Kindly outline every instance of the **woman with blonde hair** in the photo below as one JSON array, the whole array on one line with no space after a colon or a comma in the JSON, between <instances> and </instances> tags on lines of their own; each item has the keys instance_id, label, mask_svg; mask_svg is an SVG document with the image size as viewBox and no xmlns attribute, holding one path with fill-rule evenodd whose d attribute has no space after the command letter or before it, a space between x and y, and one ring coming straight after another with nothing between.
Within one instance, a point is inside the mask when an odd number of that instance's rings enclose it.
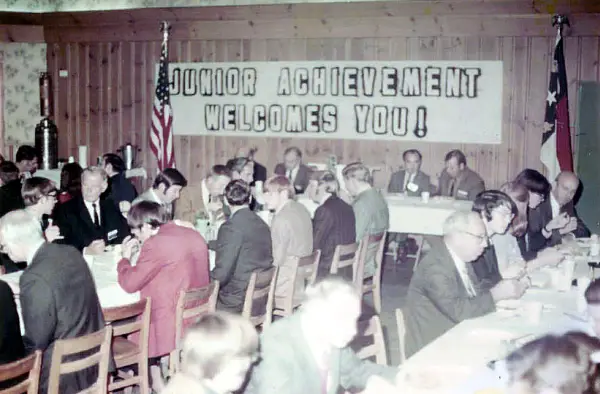
<instances>
[{"instance_id":1,"label":"woman with blonde hair","mask_svg":"<svg viewBox=\"0 0 600 394\"><path fill-rule=\"evenodd\" d=\"M239 390L245 382L248 371L257 358L259 346L259 338L254 326L247 320L238 315L231 314L227 312L217 312L204 315L193 325L189 327L183 341L182 350L182 369L170 381L161 394L226 394Z\"/></svg>"}]
</instances>

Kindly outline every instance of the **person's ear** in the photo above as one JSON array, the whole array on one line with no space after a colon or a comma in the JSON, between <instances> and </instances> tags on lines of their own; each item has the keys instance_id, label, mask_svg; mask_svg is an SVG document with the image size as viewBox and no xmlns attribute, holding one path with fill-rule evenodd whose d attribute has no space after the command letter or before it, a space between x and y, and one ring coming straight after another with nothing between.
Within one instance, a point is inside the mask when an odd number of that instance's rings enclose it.
<instances>
[{"instance_id":1,"label":"person's ear","mask_svg":"<svg viewBox=\"0 0 600 394\"><path fill-rule=\"evenodd\" d=\"M104 193L108 187L108 183L105 179L102 183L102 193Z\"/></svg>"}]
</instances>

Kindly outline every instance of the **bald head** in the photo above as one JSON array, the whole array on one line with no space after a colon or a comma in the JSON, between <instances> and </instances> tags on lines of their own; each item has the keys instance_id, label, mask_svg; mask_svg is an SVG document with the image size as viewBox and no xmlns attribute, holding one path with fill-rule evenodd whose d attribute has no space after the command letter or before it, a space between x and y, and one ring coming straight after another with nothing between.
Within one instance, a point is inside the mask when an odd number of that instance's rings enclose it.
<instances>
[{"instance_id":1,"label":"bald head","mask_svg":"<svg viewBox=\"0 0 600 394\"><path fill-rule=\"evenodd\" d=\"M571 202L573 199L579 187L580 182L578 176L572 172L568 171L562 171L556 178L555 182L553 186L552 193L554 197L561 207Z\"/></svg>"},{"instance_id":2,"label":"bald head","mask_svg":"<svg viewBox=\"0 0 600 394\"><path fill-rule=\"evenodd\" d=\"M465 262L470 262L475 260L482 254L484 249L487 245L487 235L485 226L479 214L474 212L457 211L450 215L446 220L444 224L444 240L447 245L459 258Z\"/></svg>"}]
</instances>

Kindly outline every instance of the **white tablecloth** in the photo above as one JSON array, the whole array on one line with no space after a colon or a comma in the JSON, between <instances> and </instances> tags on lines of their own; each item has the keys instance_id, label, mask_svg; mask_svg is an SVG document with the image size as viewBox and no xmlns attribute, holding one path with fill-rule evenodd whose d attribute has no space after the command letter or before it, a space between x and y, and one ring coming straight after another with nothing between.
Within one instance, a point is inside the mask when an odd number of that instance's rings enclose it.
<instances>
[{"instance_id":1,"label":"white tablecloth","mask_svg":"<svg viewBox=\"0 0 600 394\"><path fill-rule=\"evenodd\" d=\"M424 203L420 197L412 197L400 195L387 195L385 198L388 203L390 214L390 225L389 232L432 235L443 235L443 224L450 214L458 210L467 211L471 210L472 206L472 201L463 201L431 198L428 203ZM318 206L318 205L307 197L301 196L297 200L307 207L312 217Z\"/></svg>"},{"instance_id":2,"label":"white tablecloth","mask_svg":"<svg viewBox=\"0 0 600 394\"><path fill-rule=\"evenodd\" d=\"M551 332L562 333L585 324L569 317L564 313L577 313L577 306L578 291L574 288L566 292L533 288L528 290L521 300L510 302L517 310L501 309L494 313L475 319L463 321L412 356L402 366L403 370L416 381L424 382L419 390L407 383L403 392L469 394L485 388L502 386L497 377L486 365L489 361L501 359L511 350L506 341L515 340L518 345ZM540 302L544 304L544 309L539 323L530 322L521 308L528 302Z\"/></svg>"}]
</instances>

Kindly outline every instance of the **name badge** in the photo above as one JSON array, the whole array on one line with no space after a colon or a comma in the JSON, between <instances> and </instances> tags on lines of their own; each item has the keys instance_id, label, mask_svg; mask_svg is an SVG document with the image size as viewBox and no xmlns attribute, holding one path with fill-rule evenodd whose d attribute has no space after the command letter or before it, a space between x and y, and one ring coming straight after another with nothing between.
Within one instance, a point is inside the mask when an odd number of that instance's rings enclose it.
<instances>
[{"instance_id":1,"label":"name badge","mask_svg":"<svg viewBox=\"0 0 600 394\"><path fill-rule=\"evenodd\" d=\"M409 182L406 187L409 191L413 192L417 192L419 188L418 185L412 182Z\"/></svg>"},{"instance_id":2,"label":"name badge","mask_svg":"<svg viewBox=\"0 0 600 394\"><path fill-rule=\"evenodd\" d=\"M468 192L463 190L459 190L461 189L457 190L457 195L459 195L463 197L467 197L468 196Z\"/></svg>"},{"instance_id":3,"label":"name badge","mask_svg":"<svg viewBox=\"0 0 600 394\"><path fill-rule=\"evenodd\" d=\"M118 230L113 230L108 232L107 237L108 241L111 241L117 238L118 234Z\"/></svg>"}]
</instances>

